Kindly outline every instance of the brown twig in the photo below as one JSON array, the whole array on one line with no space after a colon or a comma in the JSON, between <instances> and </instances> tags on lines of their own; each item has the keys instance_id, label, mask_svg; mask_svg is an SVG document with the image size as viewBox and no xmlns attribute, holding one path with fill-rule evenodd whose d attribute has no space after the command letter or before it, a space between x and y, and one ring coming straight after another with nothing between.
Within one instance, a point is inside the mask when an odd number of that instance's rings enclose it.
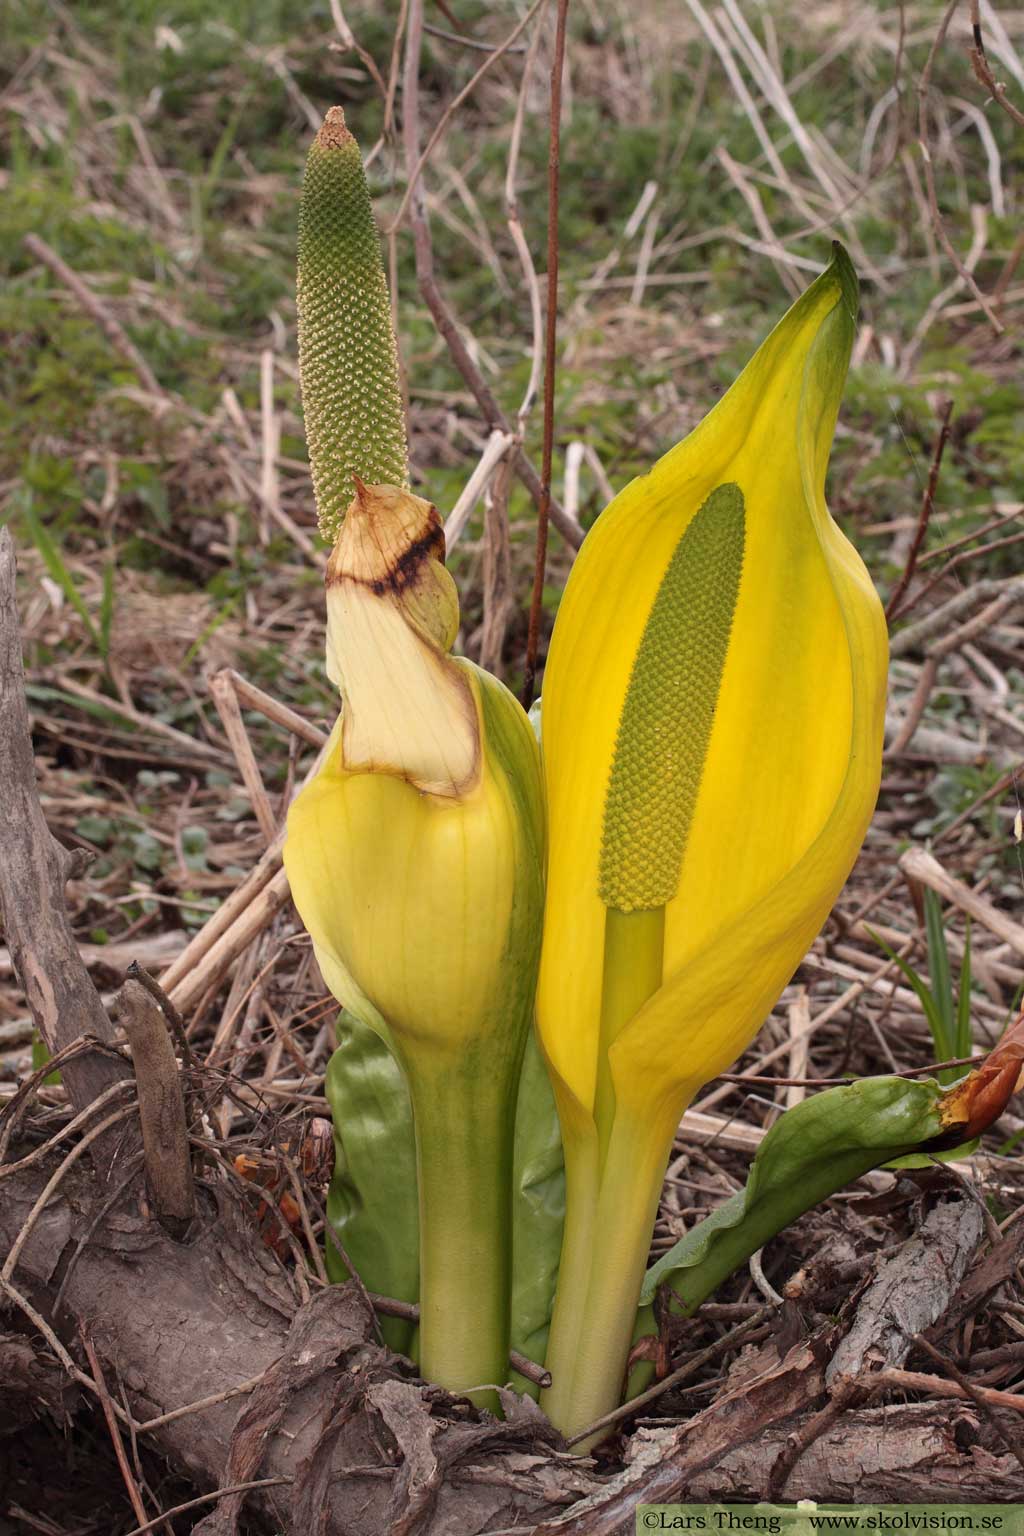
<instances>
[{"instance_id":1,"label":"brown twig","mask_svg":"<svg viewBox=\"0 0 1024 1536\"><path fill-rule=\"evenodd\" d=\"M934 443L929 472L919 512L917 525L903 571L886 607L886 619L890 624L897 614L914 574L932 513L944 449L950 434L950 425L953 406L952 398L943 403L940 413L940 427Z\"/></svg>"},{"instance_id":2,"label":"brown twig","mask_svg":"<svg viewBox=\"0 0 1024 1536\"><path fill-rule=\"evenodd\" d=\"M510 539L508 505L512 465L507 456L499 465L485 497L482 599L483 613L479 658L482 668L500 677L507 626L515 605L512 588Z\"/></svg>"},{"instance_id":3,"label":"brown twig","mask_svg":"<svg viewBox=\"0 0 1024 1536\"><path fill-rule=\"evenodd\" d=\"M383 1296L375 1293L366 1293L374 1311L383 1315L415 1323L419 1321L420 1310L417 1304ZM544 1389L552 1385L552 1375L542 1366L537 1364L519 1351L509 1350L509 1363L521 1376Z\"/></svg>"},{"instance_id":4,"label":"brown twig","mask_svg":"<svg viewBox=\"0 0 1024 1536\"><path fill-rule=\"evenodd\" d=\"M24 246L46 266L96 324L114 348L134 371L146 392L168 403L170 398L119 322L102 303L86 284L43 239L33 232L24 237Z\"/></svg>"},{"instance_id":5,"label":"brown twig","mask_svg":"<svg viewBox=\"0 0 1024 1536\"><path fill-rule=\"evenodd\" d=\"M733 1329L690 1357L685 1363L658 1382L618 1408L609 1412L566 1441L567 1448L581 1443L600 1430L628 1418L672 1389L691 1379L703 1366L739 1343L774 1311L774 1307L762 1306Z\"/></svg>"},{"instance_id":6,"label":"brown twig","mask_svg":"<svg viewBox=\"0 0 1024 1536\"><path fill-rule=\"evenodd\" d=\"M918 1334L913 1341L939 1365L948 1372L975 1404L994 1429L1002 1442L1024 1470L1024 1454L1018 1437L1008 1435L996 1414L992 1403L986 1397L986 1389L979 1387L970 1381L953 1361L945 1356L922 1334Z\"/></svg>"},{"instance_id":7,"label":"brown twig","mask_svg":"<svg viewBox=\"0 0 1024 1536\"><path fill-rule=\"evenodd\" d=\"M0 1273L0 1292L7 1296L12 1304L17 1307L45 1340L51 1351L71 1378L87 1390L99 1396L99 1390L94 1379L79 1368L43 1315ZM129 1415L117 1404L111 1402L112 1411L126 1423L130 1423Z\"/></svg>"},{"instance_id":8,"label":"brown twig","mask_svg":"<svg viewBox=\"0 0 1024 1536\"><path fill-rule=\"evenodd\" d=\"M1012 102L1007 98L1005 85L996 81L990 66L984 44L981 21L979 0L971 0L971 20L974 45L969 52L973 71L980 84L989 91L990 95L1018 127L1024 128L1024 113Z\"/></svg>"},{"instance_id":9,"label":"brown twig","mask_svg":"<svg viewBox=\"0 0 1024 1536\"><path fill-rule=\"evenodd\" d=\"M420 178L430 156L439 142L456 111L473 92L480 81L510 48L529 24L545 0L535 0L532 5L503 43L487 50L488 56L464 87L456 95L445 109L434 128L423 151L419 154L412 167L407 169L407 183L405 191L391 225L392 230L397 230L401 224L412 197L418 192Z\"/></svg>"},{"instance_id":10,"label":"brown twig","mask_svg":"<svg viewBox=\"0 0 1024 1536\"><path fill-rule=\"evenodd\" d=\"M834 1086L849 1086L861 1080L855 1077L815 1078L765 1076L754 1074L742 1074L722 1073L714 1080L742 1084L754 1083L771 1086L829 1087ZM909 1079L931 1074L949 1068L976 1064L976 1057L952 1059L915 1068L906 1069L889 1075Z\"/></svg>"},{"instance_id":11,"label":"brown twig","mask_svg":"<svg viewBox=\"0 0 1024 1536\"><path fill-rule=\"evenodd\" d=\"M969 290L983 311L997 335L1002 335L1004 327L954 246L947 230L939 207L928 133L928 93L935 59L944 41L959 0L949 0L930 50L918 84L918 145L922 159L929 214L933 228L946 254L954 266L961 281Z\"/></svg>"},{"instance_id":12,"label":"brown twig","mask_svg":"<svg viewBox=\"0 0 1024 1536\"><path fill-rule=\"evenodd\" d=\"M974 549L966 549L955 555L923 586L919 588L903 606L901 616L924 601L938 586L947 580L965 565L977 559L990 557L992 553L1018 544L1024 541L1024 529L1016 533L993 540ZM1001 523L1009 520L1000 518Z\"/></svg>"},{"instance_id":13,"label":"brown twig","mask_svg":"<svg viewBox=\"0 0 1024 1536\"><path fill-rule=\"evenodd\" d=\"M249 1394L261 1384L265 1373L262 1372L258 1375L222 1391L187 1404L134 1426L136 1434L149 1433L170 1423L195 1413L201 1412L237 1396Z\"/></svg>"},{"instance_id":14,"label":"brown twig","mask_svg":"<svg viewBox=\"0 0 1024 1536\"><path fill-rule=\"evenodd\" d=\"M1024 1395L995 1389L973 1386L969 1389L957 1381L952 1381L930 1374L897 1368L887 1368L880 1371L867 1373L864 1383L874 1392L892 1390L920 1392L947 1399L962 1399L978 1402L979 1398L991 1407L1005 1407L1024 1415Z\"/></svg>"},{"instance_id":15,"label":"brown twig","mask_svg":"<svg viewBox=\"0 0 1024 1536\"><path fill-rule=\"evenodd\" d=\"M38 1219L58 1187L71 1168L89 1147L134 1112L134 1104L114 1111L103 1119L72 1146L50 1178L26 1218L16 1239L12 1244L0 1274L0 1280L10 1281L22 1252Z\"/></svg>"},{"instance_id":16,"label":"brown twig","mask_svg":"<svg viewBox=\"0 0 1024 1536\"><path fill-rule=\"evenodd\" d=\"M830 1430L833 1425L845 1412L861 1403L868 1395L863 1385L855 1379L848 1378L841 1381L827 1404L820 1410L812 1415L787 1437L784 1447L771 1468L765 1493L765 1502L775 1503L781 1500L790 1475L803 1454L819 1439Z\"/></svg>"},{"instance_id":17,"label":"brown twig","mask_svg":"<svg viewBox=\"0 0 1024 1536\"><path fill-rule=\"evenodd\" d=\"M454 314L439 287L434 269L433 250L421 183L417 183L409 199L408 216L413 235L418 287L457 368L477 402L489 429L515 435L513 429L470 354ZM419 159L419 68L423 23L423 0L410 0L403 82L403 133L407 171L411 174ZM582 541L583 532L567 515L553 496L550 501L550 519L571 548L578 548ZM518 476L538 506L542 495L541 478L521 447L516 452L515 463Z\"/></svg>"},{"instance_id":18,"label":"brown twig","mask_svg":"<svg viewBox=\"0 0 1024 1536\"><path fill-rule=\"evenodd\" d=\"M0 1180L42 1159L50 1148L77 1131L119 1095L127 1092L134 1086L130 1074L118 1079L88 1104L54 1134L50 1139L14 1163L7 1163L7 1153L21 1119L39 1087L52 1072L62 1071L68 1061L95 1049L95 1043L80 1037L52 1056L21 1083L17 1090L0 1111ZM121 1052L111 1050L111 1055L121 1058Z\"/></svg>"},{"instance_id":19,"label":"brown twig","mask_svg":"<svg viewBox=\"0 0 1024 1536\"><path fill-rule=\"evenodd\" d=\"M934 856L921 847L910 845L901 855L898 862L901 872L910 880L919 882L931 889L944 900L953 904L1011 948L1018 955L1024 958L1024 926L1015 922L1006 914L948 873Z\"/></svg>"},{"instance_id":20,"label":"brown twig","mask_svg":"<svg viewBox=\"0 0 1024 1536\"><path fill-rule=\"evenodd\" d=\"M86 1330L82 1328L80 1332L81 1341L96 1383L100 1404L121 1475L137 1520L141 1523L147 1522L147 1514L141 1498L141 1494L130 1469L114 1411L114 1407L96 1351Z\"/></svg>"},{"instance_id":21,"label":"brown twig","mask_svg":"<svg viewBox=\"0 0 1024 1536\"><path fill-rule=\"evenodd\" d=\"M169 1509L159 1516L134 1528L126 1536L144 1536L166 1521L191 1510L215 1502L224 1497L254 1490L292 1485L292 1477L272 1477L237 1483L197 1497Z\"/></svg>"},{"instance_id":22,"label":"brown twig","mask_svg":"<svg viewBox=\"0 0 1024 1536\"><path fill-rule=\"evenodd\" d=\"M160 1006L140 981L130 979L125 982L116 1000L117 1013L131 1048L136 1077L147 1179L158 1219L170 1235L181 1240L195 1217L195 1194L182 1085L171 1039Z\"/></svg>"},{"instance_id":23,"label":"brown twig","mask_svg":"<svg viewBox=\"0 0 1024 1536\"><path fill-rule=\"evenodd\" d=\"M248 707L258 710L274 723L281 726L319 751L326 745L327 738L323 732L309 721L241 675L231 667L221 669L217 675L229 679L240 702Z\"/></svg>"},{"instance_id":24,"label":"brown twig","mask_svg":"<svg viewBox=\"0 0 1024 1536\"><path fill-rule=\"evenodd\" d=\"M208 681L209 689L242 778L265 843L269 845L273 840L278 827L243 719L231 672L226 669L212 675Z\"/></svg>"},{"instance_id":25,"label":"brown twig","mask_svg":"<svg viewBox=\"0 0 1024 1536\"><path fill-rule=\"evenodd\" d=\"M567 23L568 0L558 0L554 54L551 71L548 182L547 307L546 311L541 492L538 511L534 576L531 599L522 698L526 709L532 703L539 644L539 631L545 573L550 509L554 427L554 399L556 361L559 249L560 134L562 89Z\"/></svg>"},{"instance_id":26,"label":"brown twig","mask_svg":"<svg viewBox=\"0 0 1024 1536\"><path fill-rule=\"evenodd\" d=\"M939 662L935 656L928 656L923 665L905 714L893 739L886 750L886 757L898 756L908 748L920 724L938 677Z\"/></svg>"},{"instance_id":27,"label":"brown twig","mask_svg":"<svg viewBox=\"0 0 1024 1536\"><path fill-rule=\"evenodd\" d=\"M387 88L379 69L372 55L360 44L345 17L339 0L328 0L333 22L341 40L339 44L330 46L350 49L354 51L370 75L382 98L387 99Z\"/></svg>"}]
</instances>

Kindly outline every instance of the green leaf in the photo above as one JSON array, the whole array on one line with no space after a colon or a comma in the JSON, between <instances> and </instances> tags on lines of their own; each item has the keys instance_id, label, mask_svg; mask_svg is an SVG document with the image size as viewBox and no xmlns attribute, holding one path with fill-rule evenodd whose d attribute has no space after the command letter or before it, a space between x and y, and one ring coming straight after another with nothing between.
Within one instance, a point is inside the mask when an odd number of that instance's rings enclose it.
<instances>
[{"instance_id":1,"label":"green leaf","mask_svg":"<svg viewBox=\"0 0 1024 1536\"><path fill-rule=\"evenodd\" d=\"M946 1040L943 1020L935 1001L928 987L913 967L902 957L879 935L869 928L871 935L898 968L916 994L925 1014L933 1040L933 1045L940 1059L947 1059L950 1054L950 1041Z\"/></svg>"},{"instance_id":2,"label":"green leaf","mask_svg":"<svg viewBox=\"0 0 1024 1536\"><path fill-rule=\"evenodd\" d=\"M735 1269L798 1216L869 1170L930 1143L942 1134L938 1107L943 1091L934 1080L917 1081L888 1076L871 1078L817 1093L785 1113L766 1135L756 1155L745 1187L695 1227L647 1272L641 1293L641 1306L651 1302L660 1284L669 1283L684 1314L689 1315Z\"/></svg>"},{"instance_id":3,"label":"green leaf","mask_svg":"<svg viewBox=\"0 0 1024 1536\"><path fill-rule=\"evenodd\" d=\"M415 1148L411 1104L403 1073L384 1040L366 1024L344 1009L336 1020L338 1045L327 1068L325 1087L334 1125L335 1168L327 1196L327 1216L364 1285L371 1291L407 1302L417 1302L419 1285L419 1225ZM412 1322L382 1317L381 1324L386 1343L400 1353L411 1354L416 1329ZM331 1281L342 1282L350 1275L335 1245L327 1238L325 1256Z\"/></svg>"},{"instance_id":4,"label":"green leaf","mask_svg":"<svg viewBox=\"0 0 1024 1536\"><path fill-rule=\"evenodd\" d=\"M99 652L105 664L109 658L115 594L114 584L115 564L113 560L107 562L103 569L101 603L99 617Z\"/></svg>"},{"instance_id":5,"label":"green leaf","mask_svg":"<svg viewBox=\"0 0 1024 1536\"><path fill-rule=\"evenodd\" d=\"M33 1071L37 1071L44 1066L51 1058L51 1053L38 1030L34 1029L32 1035L31 1057ZM59 1084L61 1080L61 1074L59 1069L48 1074L43 1080L43 1085L47 1086Z\"/></svg>"},{"instance_id":6,"label":"green leaf","mask_svg":"<svg viewBox=\"0 0 1024 1536\"><path fill-rule=\"evenodd\" d=\"M131 844L133 862L140 868L152 873L160 870L164 857L164 847L147 832L138 832L132 837Z\"/></svg>"},{"instance_id":7,"label":"green leaf","mask_svg":"<svg viewBox=\"0 0 1024 1536\"><path fill-rule=\"evenodd\" d=\"M511 1348L542 1364L546 1350L560 1256L565 1205L565 1177L560 1130L551 1083L533 1030L527 1040L518 1096L514 1153L513 1260L511 1299ZM513 1372L513 1383L518 1391L537 1397L538 1388Z\"/></svg>"},{"instance_id":8,"label":"green leaf","mask_svg":"<svg viewBox=\"0 0 1024 1536\"><path fill-rule=\"evenodd\" d=\"M59 550L35 512L31 491L26 491L21 501L20 510L33 540L51 577L61 588L71 605L82 620L90 637L100 653L103 653L102 641L71 573L64 561Z\"/></svg>"},{"instance_id":9,"label":"green leaf","mask_svg":"<svg viewBox=\"0 0 1024 1536\"><path fill-rule=\"evenodd\" d=\"M334 1120L335 1170L328 1193L327 1215L364 1283L372 1292L414 1302L419 1300L419 1229L415 1148L411 1105L403 1073L384 1040L371 1028L343 1010L337 1022L338 1047L328 1066L325 1089ZM513 1208L513 1271L511 1293L511 1346L539 1363L544 1359L560 1253L565 1199L561 1139L552 1090L536 1040L531 1032L525 1054L517 1106ZM382 1327L390 1347L412 1355L415 1329L412 1323L382 1318ZM349 1276L337 1248L327 1239L326 1262L331 1281L342 1282ZM536 1396L538 1388L513 1372L516 1390Z\"/></svg>"}]
</instances>

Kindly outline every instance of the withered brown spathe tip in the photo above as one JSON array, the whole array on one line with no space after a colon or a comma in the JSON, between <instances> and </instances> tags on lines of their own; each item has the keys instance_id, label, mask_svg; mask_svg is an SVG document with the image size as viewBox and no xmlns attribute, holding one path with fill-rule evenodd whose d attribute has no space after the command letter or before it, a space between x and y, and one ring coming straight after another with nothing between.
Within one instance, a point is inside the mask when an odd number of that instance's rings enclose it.
<instances>
[{"instance_id":1,"label":"withered brown spathe tip","mask_svg":"<svg viewBox=\"0 0 1024 1536\"><path fill-rule=\"evenodd\" d=\"M328 110L323 123L317 134L315 142L321 149L341 149L354 142L353 136L347 128L343 109L339 106L334 106Z\"/></svg>"},{"instance_id":2,"label":"withered brown spathe tip","mask_svg":"<svg viewBox=\"0 0 1024 1536\"><path fill-rule=\"evenodd\" d=\"M985 1061L945 1095L940 1106L940 1115L944 1125L957 1131L959 1140L970 1141L995 1122L1004 1111L1011 1096L1024 1085L1024 1012L1022 1012Z\"/></svg>"},{"instance_id":3,"label":"withered brown spathe tip","mask_svg":"<svg viewBox=\"0 0 1024 1536\"><path fill-rule=\"evenodd\" d=\"M367 484L353 472L355 495L348 509L344 525L329 560L326 577L327 586L345 578L366 586L379 595L389 590L398 596L415 584L424 563L431 560L444 564L445 542L442 522L435 505L398 486Z\"/></svg>"}]
</instances>

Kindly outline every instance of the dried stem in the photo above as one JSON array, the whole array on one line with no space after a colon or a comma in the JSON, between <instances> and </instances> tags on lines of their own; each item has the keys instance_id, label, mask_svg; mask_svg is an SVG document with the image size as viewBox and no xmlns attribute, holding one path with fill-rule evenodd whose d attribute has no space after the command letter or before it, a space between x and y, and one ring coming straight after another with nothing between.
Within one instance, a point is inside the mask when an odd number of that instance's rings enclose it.
<instances>
[{"instance_id":1,"label":"dried stem","mask_svg":"<svg viewBox=\"0 0 1024 1536\"><path fill-rule=\"evenodd\" d=\"M455 365L475 398L489 428L514 436L513 429L470 354L454 314L440 290L434 270L433 249L421 184L417 182L409 198L408 215L413 234L417 276L420 291ZM419 64L423 26L423 0L410 0L403 84L403 133L407 171L411 175L419 163ZM582 540L582 531L565 513L555 499L550 498L550 519L572 549L578 548ZM521 447L515 457L516 473L538 506L542 495L541 478Z\"/></svg>"},{"instance_id":2,"label":"dried stem","mask_svg":"<svg viewBox=\"0 0 1024 1536\"><path fill-rule=\"evenodd\" d=\"M930 219L935 232L946 254L955 267L961 281L970 291L983 311L997 335L1002 335L1004 327L954 246L947 230L939 207L928 133L928 94L934 62L960 0L951 0L944 13L921 75L918 86L918 146L921 154Z\"/></svg>"},{"instance_id":3,"label":"dried stem","mask_svg":"<svg viewBox=\"0 0 1024 1536\"><path fill-rule=\"evenodd\" d=\"M929 473L914 535L902 575L889 599L886 609L886 617L890 624L898 613L904 596L913 577L932 513L944 449L949 436L953 402L951 398L943 404L940 416L940 427L934 443Z\"/></svg>"},{"instance_id":4,"label":"dried stem","mask_svg":"<svg viewBox=\"0 0 1024 1536\"><path fill-rule=\"evenodd\" d=\"M551 72L548 183L547 307L546 313L541 494L539 501L534 575L522 696L525 708L532 703L539 643L539 630L545 573L550 509L553 448L559 253L560 124L568 0L558 0L554 54Z\"/></svg>"},{"instance_id":5,"label":"dried stem","mask_svg":"<svg viewBox=\"0 0 1024 1536\"><path fill-rule=\"evenodd\" d=\"M195 1217L195 1194L182 1087L171 1038L159 1005L140 981L128 979L117 996L117 1012L131 1048L136 1077L148 1183L158 1220L173 1237L182 1239Z\"/></svg>"}]
</instances>

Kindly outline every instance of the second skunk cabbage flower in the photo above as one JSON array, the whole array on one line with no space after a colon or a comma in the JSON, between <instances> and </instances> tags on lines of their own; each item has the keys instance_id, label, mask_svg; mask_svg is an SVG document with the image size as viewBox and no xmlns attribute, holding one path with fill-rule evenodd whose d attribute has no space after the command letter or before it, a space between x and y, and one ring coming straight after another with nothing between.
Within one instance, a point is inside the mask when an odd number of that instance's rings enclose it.
<instances>
[{"instance_id":1,"label":"second skunk cabbage flower","mask_svg":"<svg viewBox=\"0 0 1024 1536\"><path fill-rule=\"evenodd\" d=\"M732 387L692 434L615 498L589 533L569 579L556 621L543 688L543 745L550 831L547 902L537 1022L557 1097L567 1165L566 1237L547 1364L554 1381L541 1401L556 1424L570 1435L617 1405L664 1167L680 1115L702 1085L726 1068L753 1038L822 924L854 863L878 796L888 644L881 604L858 555L831 519L824 498L826 467L854 335L858 283L846 254L836 246L832 262L771 333Z\"/></svg>"},{"instance_id":2,"label":"second skunk cabbage flower","mask_svg":"<svg viewBox=\"0 0 1024 1536\"><path fill-rule=\"evenodd\" d=\"M504 1381L508 1375L512 1143L520 1068L533 1005L542 921L544 819L539 753L530 722L513 696L492 676L449 653L458 627L458 594L446 568L442 525L434 507L401 487L357 482L327 569L328 672L342 694L342 709L321 772L296 798L289 815L284 858L295 903L312 938L324 979L349 1011L384 1037L405 1072L413 1108L420 1204L420 1365L425 1376L457 1392Z\"/></svg>"}]
</instances>

